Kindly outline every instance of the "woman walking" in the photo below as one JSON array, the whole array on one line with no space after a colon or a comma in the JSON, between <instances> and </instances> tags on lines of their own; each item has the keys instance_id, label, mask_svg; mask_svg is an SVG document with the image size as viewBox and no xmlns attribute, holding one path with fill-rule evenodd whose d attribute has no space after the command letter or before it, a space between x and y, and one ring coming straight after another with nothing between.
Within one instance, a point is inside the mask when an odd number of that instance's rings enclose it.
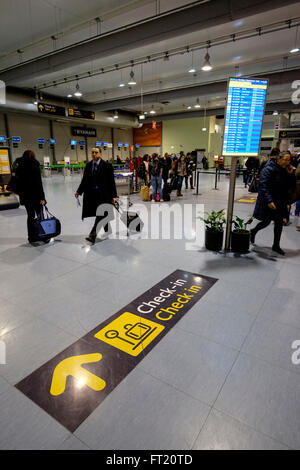
<instances>
[{"instance_id":1,"label":"woman walking","mask_svg":"<svg viewBox=\"0 0 300 470\"><path fill-rule=\"evenodd\" d=\"M267 162L260 175L258 196L254 213L254 217L260 221L257 225L251 232L251 242L254 243L256 235L259 231L267 227L274 220L274 238L272 250L282 255L286 253L280 248L280 242L283 225L283 221L287 216L287 207L289 200L289 188L294 185L294 176L289 172L290 160L290 154L284 153Z\"/></svg>"},{"instance_id":2,"label":"woman walking","mask_svg":"<svg viewBox=\"0 0 300 470\"><path fill-rule=\"evenodd\" d=\"M35 159L35 153L31 150L26 150L20 159L19 157L15 162L15 183L13 186L13 190L20 196L20 204L25 206L27 213L27 219L28 241L31 243L38 241L35 237L34 219L40 212L41 206L46 204L42 182L39 162Z\"/></svg>"}]
</instances>

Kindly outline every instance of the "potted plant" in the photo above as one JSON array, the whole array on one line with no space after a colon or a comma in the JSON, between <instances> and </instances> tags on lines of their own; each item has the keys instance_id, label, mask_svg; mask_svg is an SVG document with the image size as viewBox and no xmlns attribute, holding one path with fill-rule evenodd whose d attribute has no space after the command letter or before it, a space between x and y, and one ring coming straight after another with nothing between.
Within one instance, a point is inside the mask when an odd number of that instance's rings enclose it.
<instances>
[{"instance_id":1,"label":"potted plant","mask_svg":"<svg viewBox=\"0 0 300 470\"><path fill-rule=\"evenodd\" d=\"M219 251L222 249L223 243L224 225L226 224L225 213L225 209L219 211L205 212L206 217L200 217L200 219L204 221L205 225L205 247L209 250L215 251Z\"/></svg>"},{"instance_id":2,"label":"potted plant","mask_svg":"<svg viewBox=\"0 0 300 470\"><path fill-rule=\"evenodd\" d=\"M250 231L246 227L251 224L254 218L253 216L246 222L238 216L234 216L232 222L234 228L233 228L231 236L231 251L241 253L246 253L249 251L250 243Z\"/></svg>"}]
</instances>

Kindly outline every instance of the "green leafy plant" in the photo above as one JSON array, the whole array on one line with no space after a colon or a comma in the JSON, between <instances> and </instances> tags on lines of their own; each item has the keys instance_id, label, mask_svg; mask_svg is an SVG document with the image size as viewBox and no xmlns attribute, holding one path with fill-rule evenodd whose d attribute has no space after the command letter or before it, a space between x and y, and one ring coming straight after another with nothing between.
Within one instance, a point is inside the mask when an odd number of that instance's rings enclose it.
<instances>
[{"instance_id":1,"label":"green leafy plant","mask_svg":"<svg viewBox=\"0 0 300 470\"><path fill-rule=\"evenodd\" d=\"M245 220L237 216L234 216L232 220L233 228L234 226L234 231L237 232L242 233L247 232L247 225L251 224L254 219L253 215L249 220L248 219L245 223Z\"/></svg>"},{"instance_id":2,"label":"green leafy plant","mask_svg":"<svg viewBox=\"0 0 300 470\"><path fill-rule=\"evenodd\" d=\"M226 224L225 213L225 209L219 211L205 212L206 217L197 217L201 220L204 221L206 229L211 231L222 232L224 229L224 225Z\"/></svg>"}]
</instances>

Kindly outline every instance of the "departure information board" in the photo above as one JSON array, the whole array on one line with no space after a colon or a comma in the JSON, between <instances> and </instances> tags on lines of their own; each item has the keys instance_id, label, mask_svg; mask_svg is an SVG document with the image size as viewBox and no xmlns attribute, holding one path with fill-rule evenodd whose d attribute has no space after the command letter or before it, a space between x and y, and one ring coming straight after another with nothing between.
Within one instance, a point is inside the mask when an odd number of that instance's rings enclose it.
<instances>
[{"instance_id":1,"label":"departure information board","mask_svg":"<svg viewBox=\"0 0 300 470\"><path fill-rule=\"evenodd\" d=\"M225 156L258 156L260 143L262 126L264 114L268 80L262 79L238 78L230 78L228 85L226 116L223 141L223 150L222 154Z\"/></svg>"}]
</instances>

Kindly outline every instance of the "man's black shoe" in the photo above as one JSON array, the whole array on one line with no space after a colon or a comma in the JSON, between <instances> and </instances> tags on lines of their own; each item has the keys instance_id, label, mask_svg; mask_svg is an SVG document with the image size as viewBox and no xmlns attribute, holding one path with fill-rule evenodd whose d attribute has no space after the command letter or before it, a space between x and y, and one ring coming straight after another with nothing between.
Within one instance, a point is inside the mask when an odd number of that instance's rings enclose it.
<instances>
[{"instance_id":1,"label":"man's black shoe","mask_svg":"<svg viewBox=\"0 0 300 470\"><path fill-rule=\"evenodd\" d=\"M279 246L277 247L273 245L272 248L272 250L278 253L279 254L284 256L285 254L285 253Z\"/></svg>"},{"instance_id":2,"label":"man's black shoe","mask_svg":"<svg viewBox=\"0 0 300 470\"><path fill-rule=\"evenodd\" d=\"M87 238L86 236L86 240L93 244L94 244L96 240L96 236L97 236L95 233L91 232Z\"/></svg>"}]
</instances>

